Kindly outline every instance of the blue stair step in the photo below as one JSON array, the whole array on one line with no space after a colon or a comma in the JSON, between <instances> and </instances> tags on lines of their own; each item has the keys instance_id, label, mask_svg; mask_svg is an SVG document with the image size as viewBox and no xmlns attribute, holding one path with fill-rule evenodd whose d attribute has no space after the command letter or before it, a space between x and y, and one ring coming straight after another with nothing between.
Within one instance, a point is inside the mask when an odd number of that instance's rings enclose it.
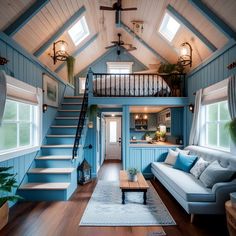
<instances>
[{"instance_id":1,"label":"blue stair step","mask_svg":"<svg viewBox=\"0 0 236 236\"><path fill-rule=\"evenodd\" d=\"M47 134L46 138L47 140L47 144L50 145L57 145L70 144L74 144L75 136L76 135L71 135L71 137L67 137L66 135L58 135L48 136Z\"/></svg>"},{"instance_id":2,"label":"blue stair step","mask_svg":"<svg viewBox=\"0 0 236 236\"><path fill-rule=\"evenodd\" d=\"M73 102L75 103L62 103L61 106L63 110L70 110L77 109L81 109L82 103L80 102L81 103L77 103Z\"/></svg>"},{"instance_id":3,"label":"blue stair step","mask_svg":"<svg viewBox=\"0 0 236 236\"><path fill-rule=\"evenodd\" d=\"M69 102L67 103L80 102L82 103L83 99L83 96L65 96L63 102L65 103Z\"/></svg>"},{"instance_id":4,"label":"blue stair step","mask_svg":"<svg viewBox=\"0 0 236 236\"><path fill-rule=\"evenodd\" d=\"M73 163L74 163L72 160L72 152L71 155L65 156L56 155L44 156L37 157L35 160L36 164L36 167L41 168L64 168L73 167Z\"/></svg>"},{"instance_id":5,"label":"blue stair step","mask_svg":"<svg viewBox=\"0 0 236 236\"><path fill-rule=\"evenodd\" d=\"M30 183L24 184L19 187L19 193L17 193L25 199L23 200L36 201L64 201L68 199L68 191L70 187L70 183L68 182L58 182L56 183Z\"/></svg>"},{"instance_id":6,"label":"blue stair step","mask_svg":"<svg viewBox=\"0 0 236 236\"><path fill-rule=\"evenodd\" d=\"M34 168L29 170L27 174L28 174L28 181L31 182L40 182L38 183L45 182L70 182L71 180L71 173L76 170L74 169L76 168L68 168Z\"/></svg>"},{"instance_id":7,"label":"blue stair step","mask_svg":"<svg viewBox=\"0 0 236 236\"><path fill-rule=\"evenodd\" d=\"M75 135L77 127L76 125L53 125L49 128L51 128L51 133L53 134L57 134L61 135L59 134L70 135Z\"/></svg>"},{"instance_id":8,"label":"blue stair step","mask_svg":"<svg viewBox=\"0 0 236 236\"><path fill-rule=\"evenodd\" d=\"M58 110L58 116L66 117L65 116L71 117L75 116L79 117L80 113L81 110L79 109L75 109L67 110L62 109Z\"/></svg>"},{"instance_id":9,"label":"blue stair step","mask_svg":"<svg viewBox=\"0 0 236 236\"><path fill-rule=\"evenodd\" d=\"M79 120L79 116L77 117L61 117L59 116L55 118L55 124L58 125L77 125Z\"/></svg>"},{"instance_id":10,"label":"blue stair step","mask_svg":"<svg viewBox=\"0 0 236 236\"><path fill-rule=\"evenodd\" d=\"M43 145L41 148L41 152L43 156L46 155L72 155L73 145L68 144L66 145Z\"/></svg>"}]
</instances>

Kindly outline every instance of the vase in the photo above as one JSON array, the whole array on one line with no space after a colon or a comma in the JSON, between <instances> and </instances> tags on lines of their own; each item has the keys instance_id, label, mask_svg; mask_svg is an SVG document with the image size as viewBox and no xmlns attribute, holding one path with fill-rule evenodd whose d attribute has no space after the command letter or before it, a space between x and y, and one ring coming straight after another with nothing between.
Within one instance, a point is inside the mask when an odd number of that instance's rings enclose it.
<instances>
[{"instance_id":1,"label":"vase","mask_svg":"<svg viewBox=\"0 0 236 236\"><path fill-rule=\"evenodd\" d=\"M137 182L137 174L135 175L130 175L129 173L128 177L129 181L133 182Z\"/></svg>"},{"instance_id":2,"label":"vase","mask_svg":"<svg viewBox=\"0 0 236 236\"><path fill-rule=\"evenodd\" d=\"M8 222L9 209L8 202L5 202L0 208L0 231Z\"/></svg>"}]
</instances>

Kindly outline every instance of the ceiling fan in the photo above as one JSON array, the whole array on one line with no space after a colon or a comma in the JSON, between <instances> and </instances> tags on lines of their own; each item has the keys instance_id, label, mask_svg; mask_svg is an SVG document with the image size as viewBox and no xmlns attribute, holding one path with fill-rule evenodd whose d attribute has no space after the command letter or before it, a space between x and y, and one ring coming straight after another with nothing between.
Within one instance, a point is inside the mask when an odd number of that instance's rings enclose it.
<instances>
[{"instance_id":1,"label":"ceiling fan","mask_svg":"<svg viewBox=\"0 0 236 236\"><path fill-rule=\"evenodd\" d=\"M117 55L120 55L121 51L121 49L120 51L121 47L125 47L126 50L128 51L132 51L138 49L131 44L129 44L123 43L125 42L121 40L121 35L120 33L116 34L118 35L118 40L116 41L111 41L111 42L113 45L105 47L105 49L108 49L116 47L117 49ZM124 46L127 46L127 49L126 47Z\"/></svg>"},{"instance_id":2,"label":"ceiling fan","mask_svg":"<svg viewBox=\"0 0 236 236\"><path fill-rule=\"evenodd\" d=\"M100 10L115 11L116 11L115 14L115 23L118 24L120 23L121 11L130 11L137 10L137 8L133 7L135 8L122 8L122 0L117 0L117 2L116 2L111 6L113 7L101 6L100 5Z\"/></svg>"}]
</instances>

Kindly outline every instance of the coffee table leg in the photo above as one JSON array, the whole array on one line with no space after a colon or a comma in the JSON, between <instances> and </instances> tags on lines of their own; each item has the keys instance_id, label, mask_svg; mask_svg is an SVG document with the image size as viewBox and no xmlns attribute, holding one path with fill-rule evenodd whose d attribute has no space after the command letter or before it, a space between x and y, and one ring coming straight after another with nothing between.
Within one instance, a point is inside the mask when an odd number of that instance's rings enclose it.
<instances>
[{"instance_id":1,"label":"coffee table leg","mask_svg":"<svg viewBox=\"0 0 236 236\"><path fill-rule=\"evenodd\" d=\"M125 204L125 191L122 191L122 204Z\"/></svg>"},{"instance_id":2,"label":"coffee table leg","mask_svg":"<svg viewBox=\"0 0 236 236\"><path fill-rule=\"evenodd\" d=\"M146 195L147 191L144 191L143 196L143 204L146 205L147 196Z\"/></svg>"}]
</instances>

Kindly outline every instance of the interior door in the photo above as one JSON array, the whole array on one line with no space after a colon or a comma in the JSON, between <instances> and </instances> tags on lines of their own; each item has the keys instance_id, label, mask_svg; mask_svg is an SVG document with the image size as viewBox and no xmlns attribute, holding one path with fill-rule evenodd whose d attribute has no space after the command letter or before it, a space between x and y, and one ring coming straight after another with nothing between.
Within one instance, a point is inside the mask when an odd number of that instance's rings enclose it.
<instances>
[{"instance_id":1,"label":"interior door","mask_svg":"<svg viewBox=\"0 0 236 236\"><path fill-rule=\"evenodd\" d=\"M121 117L114 117L110 118L106 118L106 159L112 159L121 160Z\"/></svg>"}]
</instances>

